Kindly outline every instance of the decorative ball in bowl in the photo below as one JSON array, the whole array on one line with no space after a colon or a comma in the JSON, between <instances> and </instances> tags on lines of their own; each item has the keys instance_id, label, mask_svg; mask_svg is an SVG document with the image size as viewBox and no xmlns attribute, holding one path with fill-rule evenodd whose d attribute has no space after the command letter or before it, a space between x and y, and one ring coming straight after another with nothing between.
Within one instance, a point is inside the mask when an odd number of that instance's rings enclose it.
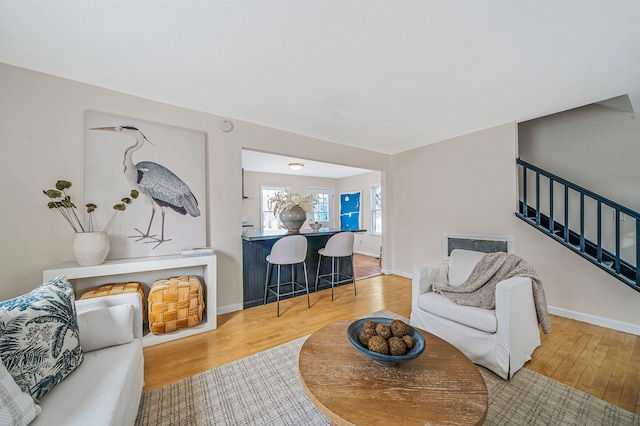
<instances>
[{"instance_id":1,"label":"decorative ball in bowl","mask_svg":"<svg viewBox=\"0 0 640 426\"><path fill-rule=\"evenodd\" d=\"M357 350L370 358L379 365L389 367L414 359L420 355L425 349L426 344L423 336L415 329L402 321L386 318L370 317L357 320L348 326L347 333L348 339Z\"/></svg>"},{"instance_id":2,"label":"decorative ball in bowl","mask_svg":"<svg viewBox=\"0 0 640 426\"><path fill-rule=\"evenodd\" d=\"M309 225L313 231L317 231L322 227L322 223L310 223L310 225Z\"/></svg>"}]
</instances>

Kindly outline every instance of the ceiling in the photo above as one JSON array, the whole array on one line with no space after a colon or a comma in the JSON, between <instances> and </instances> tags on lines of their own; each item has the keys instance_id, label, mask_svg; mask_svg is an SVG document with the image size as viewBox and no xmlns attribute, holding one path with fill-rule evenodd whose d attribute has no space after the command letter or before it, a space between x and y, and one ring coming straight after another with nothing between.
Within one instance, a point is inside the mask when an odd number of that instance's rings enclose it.
<instances>
[{"instance_id":1,"label":"ceiling","mask_svg":"<svg viewBox=\"0 0 640 426\"><path fill-rule=\"evenodd\" d=\"M334 142L392 154L504 123L522 121L627 94L635 101L640 93L640 3L636 0L574 0L552 1L499 0L483 1L419 0L326 0L322 1L276 0L154 1L0 0L0 61L174 105L259 124Z\"/></svg>"},{"instance_id":2,"label":"ceiling","mask_svg":"<svg viewBox=\"0 0 640 426\"><path fill-rule=\"evenodd\" d=\"M370 172L370 170L338 165L308 160L296 157L291 157L247 150L243 150L242 155L242 161L243 169L247 171L269 173L286 174L302 176L333 178L338 179ZM289 163L303 163L303 169L295 171L289 167Z\"/></svg>"}]
</instances>

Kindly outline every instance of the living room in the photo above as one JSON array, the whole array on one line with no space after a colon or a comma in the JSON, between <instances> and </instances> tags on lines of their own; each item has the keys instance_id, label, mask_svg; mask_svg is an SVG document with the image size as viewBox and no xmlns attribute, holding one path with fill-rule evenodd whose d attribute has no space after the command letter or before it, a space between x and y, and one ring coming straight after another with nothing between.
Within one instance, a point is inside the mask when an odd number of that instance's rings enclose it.
<instances>
[{"instance_id":1,"label":"living room","mask_svg":"<svg viewBox=\"0 0 640 426\"><path fill-rule=\"evenodd\" d=\"M624 94L638 93L637 79L609 72L577 84L576 93L563 93L564 99L549 98L548 107L531 116L519 111L523 103L514 103L514 114L495 118L478 128L476 119L489 107L478 100L474 114L460 117L457 132L423 145L392 153L350 145L348 139L314 137L312 132L297 131L298 127L279 128L259 121L243 120L220 109L217 115L177 99L169 103L161 92L154 96L145 96L146 90L124 91L96 84L72 72L57 76L56 68L30 66L30 62L8 53L0 55L0 84L3 140L1 160L5 202L2 209L4 243L1 262L4 279L0 292L2 301L29 292L42 282L42 270L72 259L72 234L65 223L48 210L41 191L59 178L74 182L75 197L82 197L84 174L84 110L100 111L205 132L207 136L206 166L207 243L217 254L217 307L219 315L239 311L242 305L242 246L240 238L242 207L242 149L249 149L380 171L384 190L384 229L382 269L388 274L408 279L414 266L442 262L442 234L449 233L513 236L516 253L532 264L543 279L551 313L636 334L640 328L640 298L636 292L515 218L518 186L515 160L519 155L519 125L525 121L587 105ZM636 77L638 67L633 40L638 40L636 29L620 25L622 35L611 35L610 44L625 40L621 53L612 53L620 67ZM407 115L408 119L392 121L391 127L401 134L407 121L421 121L420 115L432 115L431 109ZM233 131L225 132L218 127L221 120L233 121ZM376 137L392 147L395 143L393 133ZM594 28L596 11L585 20L584 28ZM583 70L564 65L566 74L577 75ZM638 114L630 112L618 112L630 123ZM629 5L628 16L635 16L638 7ZM77 58L77 62L91 62L93 57ZM464 100L465 90L460 89L456 98ZM599 161L609 165L610 159L603 156ZM604 44L608 43L605 35L598 34ZM414 106L431 101L426 97ZM268 106L270 95L261 102ZM526 93L511 97L527 97Z\"/></svg>"}]
</instances>

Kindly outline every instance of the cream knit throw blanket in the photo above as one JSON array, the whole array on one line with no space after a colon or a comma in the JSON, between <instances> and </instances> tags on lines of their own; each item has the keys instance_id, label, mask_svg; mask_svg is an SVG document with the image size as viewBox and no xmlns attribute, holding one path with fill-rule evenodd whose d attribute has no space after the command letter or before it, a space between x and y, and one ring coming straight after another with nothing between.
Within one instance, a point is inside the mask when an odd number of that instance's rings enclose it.
<instances>
[{"instance_id":1,"label":"cream knit throw blanket","mask_svg":"<svg viewBox=\"0 0 640 426\"><path fill-rule=\"evenodd\" d=\"M551 330L551 322L548 314L546 298L540 277L530 265L523 259L511 253L498 252L485 255L476 265L467 280L459 286L451 286L434 283L434 292L443 295L458 304L466 306L473 306L488 309L495 309L495 287L500 281L517 276L531 278L532 284L533 296L539 324L545 334L549 334Z\"/></svg>"}]
</instances>

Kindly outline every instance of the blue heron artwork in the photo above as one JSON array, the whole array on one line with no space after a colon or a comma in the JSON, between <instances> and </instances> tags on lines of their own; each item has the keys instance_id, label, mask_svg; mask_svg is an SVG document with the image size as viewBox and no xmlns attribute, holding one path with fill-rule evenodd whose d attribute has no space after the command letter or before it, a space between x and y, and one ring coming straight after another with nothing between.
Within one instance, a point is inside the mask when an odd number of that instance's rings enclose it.
<instances>
[{"instance_id":1,"label":"blue heron artwork","mask_svg":"<svg viewBox=\"0 0 640 426\"><path fill-rule=\"evenodd\" d=\"M85 201L107 206L110 200L106 194L117 187L120 192L135 189L139 191L140 197L128 207L117 230L112 228L109 234L111 242L110 258L120 258L181 253L182 250L206 245L204 205L205 207L205 135L201 132L96 112L86 111L85 119ZM92 194L99 194L103 200L94 200Z\"/></svg>"}]
</instances>

